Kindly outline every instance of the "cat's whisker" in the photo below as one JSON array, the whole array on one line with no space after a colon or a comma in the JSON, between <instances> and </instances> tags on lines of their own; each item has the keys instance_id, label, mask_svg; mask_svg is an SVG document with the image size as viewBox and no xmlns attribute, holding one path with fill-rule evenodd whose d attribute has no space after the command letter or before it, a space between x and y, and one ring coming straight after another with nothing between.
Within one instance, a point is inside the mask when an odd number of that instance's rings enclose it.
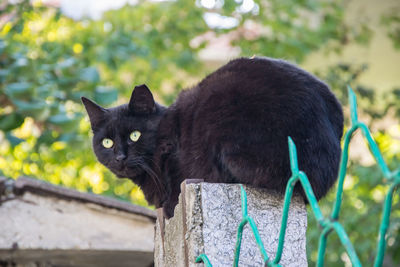
<instances>
[{"instance_id":1,"label":"cat's whisker","mask_svg":"<svg viewBox=\"0 0 400 267\"><path fill-rule=\"evenodd\" d=\"M146 172L150 178L151 178L157 189L157 190L160 194L164 194L165 190L157 174L146 162L149 161L153 163L155 162L149 157L144 156L146 155L141 155L141 157L139 158L134 158L130 159L127 163L127 166L133 168L139 168Z\"/></svg>"},{"instance_id":2,"label":"cat's whisker","mask_svg":"<svg viewBox=\"0 0 400 267\"><path fill-rule=\"evenodd\" d=\"M151 178L155 184L160 194L161 192L161 194L165 193L165 189L162 185L157 175L151 168L144 164L144 165L141 166L146 173L148 173L148 174Z\"/></svg>"},{"instance_id":3,"label":"cat's whisker","mask_svg":"<svg viewBox=\"0 0 400 267\"><path fill-rule=\"evenodd\" d=\"M153 169L157 170L156 171L156 173L161 173L161 169L157 163L150 157L145 157L146 160L150 161L153 167ZM157 177L158 179L158 174Z\"/></svg>"}]
</instances>

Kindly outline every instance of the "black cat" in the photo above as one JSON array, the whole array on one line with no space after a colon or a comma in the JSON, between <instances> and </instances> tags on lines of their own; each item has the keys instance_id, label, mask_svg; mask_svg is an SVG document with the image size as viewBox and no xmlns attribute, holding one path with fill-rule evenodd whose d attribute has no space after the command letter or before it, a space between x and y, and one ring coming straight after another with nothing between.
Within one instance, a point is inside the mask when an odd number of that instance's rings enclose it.
<instances>
[{"instance_id":1,"label":"black cat","mask_svg":"<svg viewBox=\"0 0 400 267\"><path fill-rule=\"evenodd\" d=\"M94 135L93 146L97 159L119 177L127 177L140 186L148 202L158 207L163 207L166 217L171 217L180 192L180 183L186 178L200 178L207 182L241 183L283 192L291 173L289 165L288 144L288 136L292 137L298 149L299 168L307 174L317 199L323 197L336 180L341 151L340 145L343 129L343 116L341 106L326 84L308 73L285 61L266 58L240 58L230 62L208 76L195 87L181 92L176 102L167 108L155 103L151 92L145 85L137 86L133 91L129 104L107 109L103 108L85 98L81 98L88 112ZM299 185L294 189L304 197L306 196Z\"/></svg>"}]
</instances>

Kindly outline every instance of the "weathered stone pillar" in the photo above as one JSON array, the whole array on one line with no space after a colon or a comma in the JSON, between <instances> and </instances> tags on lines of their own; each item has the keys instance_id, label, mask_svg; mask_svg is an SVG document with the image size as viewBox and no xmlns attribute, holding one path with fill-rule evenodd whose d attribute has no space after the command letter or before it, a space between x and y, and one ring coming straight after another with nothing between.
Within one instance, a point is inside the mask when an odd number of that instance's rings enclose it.
<instances>
[{"instance_id":1,"label":"weathered stone pillar","mask_svg":"<svg viewBox=\"0 0 400 267\"><path fill-rule=\"evenodd\" d=\"M176 207L174 217L168 220L162 217L162 211L158 212L155 237L155 266L161 267L178 266L203 266L203 264L195 263L196 256L205 253L214 267L225 266L232 266L238 226L242 219L240 187L238 184L213 184L201 182L197 180L186 180L181 186L182 192L179 198L179 203ZM254 219L264 245L269 257L273 259L276 253L281 221L283 202L283 196L273 192L244 186L248 199L248 214ZM307 266L306 247L307 214L304 202L300 197L296 196L292 201L290 208L283 253L280 263L284 266ZM263 266L263 260L248 224L244 230L240 256L239 266Z\"/></svg>"}]
</instances>

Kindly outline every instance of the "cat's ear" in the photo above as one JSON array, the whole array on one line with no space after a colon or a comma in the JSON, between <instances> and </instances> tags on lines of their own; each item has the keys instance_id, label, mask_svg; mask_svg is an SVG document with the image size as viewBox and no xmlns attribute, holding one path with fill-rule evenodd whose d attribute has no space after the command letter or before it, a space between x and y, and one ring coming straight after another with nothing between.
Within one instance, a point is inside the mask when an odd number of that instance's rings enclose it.
<instances>
[{"instance_id":1,"label":"cat's ear","mask_svg":"<svg viewBox=\"0 0 400 267\"><path fill-rule=\"evenodd\" d=\"M98 105L94 102L85 97L81 97L82 102L84 105L88 114L92 128L93 129L97 127L102 120L104 120L104 117L105 115L108 111L104 108Z\"/></svg>"},{"instance_id":2,"label":"cat's ear","mask_svg":"<svg viewBox=\"0 0 400 267\"><path fill-rule=\"evenodd\" d=\"M156 108L154 99L152 94L148 87L144 84L135 87L132 93L129 104L129 108L133 113L138 114L150 114L155 112Z\"/></svg>"}]
</instances>

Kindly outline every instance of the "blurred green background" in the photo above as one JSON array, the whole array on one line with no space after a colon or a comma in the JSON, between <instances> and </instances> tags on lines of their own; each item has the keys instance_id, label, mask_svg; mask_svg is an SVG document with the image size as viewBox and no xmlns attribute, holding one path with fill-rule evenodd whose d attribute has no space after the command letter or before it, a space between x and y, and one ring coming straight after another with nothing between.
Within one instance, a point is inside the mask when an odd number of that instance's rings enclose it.
<instances>
[{"instance_id":1,"label":"blurred green background","mask_svg":"<svg viewBox=\"0 0 400 267\"><path fill-rule=\"evenodd\" d=\"M400 167L400 1L282 0L236 0L116 1L121 3L119 7L93 16L78 15L78 11L63 9L63 1L2 1L0 3L0 175L13 178L28 176L82 191L111 196L144 206L148 205L139 188L127 179L118 179L97 162L91 148L90 126L80 101L80 96L86 96L107 107L127 102L134 85L145 83L154 91L156 100L166 105L171 104L181 89L191 86L231 58L256 55L282 58L298 64L327 82L343 104L348 123L347 83L353 87L358 97L360 117L368 123L389 166L393 169ZM351 146L351 161L345 184L344 203L340 218L362 261L367 265L374 258L382 204L387 187L360 136L356 136ZM398 192L394 200L385 261L385 266L400 266L400 206ZM330 235L325 266L350 266L349 260L335 235ZM316 261L319 230L310 212L307 250L311 266ZM335 189L320 203L325 214L329 214Z\"/></svg>"}]
</instances>

